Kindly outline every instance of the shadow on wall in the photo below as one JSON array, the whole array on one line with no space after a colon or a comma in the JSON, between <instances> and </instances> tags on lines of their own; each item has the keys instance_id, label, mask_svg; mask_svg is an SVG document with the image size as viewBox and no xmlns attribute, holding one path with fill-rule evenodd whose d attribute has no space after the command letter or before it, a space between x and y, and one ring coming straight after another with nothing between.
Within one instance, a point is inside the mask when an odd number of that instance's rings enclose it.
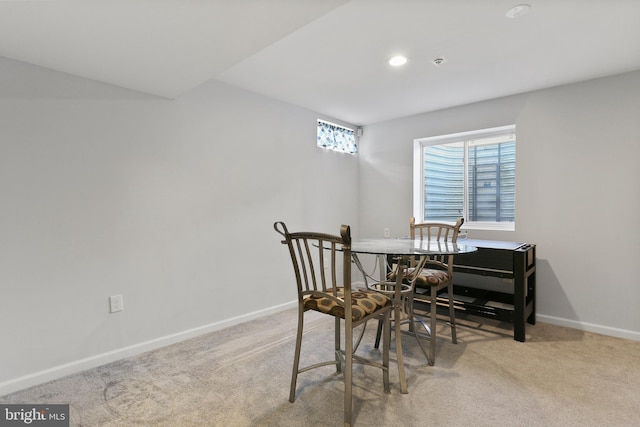
<instances>
[{"instance_id":1,"label":"shadow on wall","mask_svg":"<svg viewBox=\"0 0 640 427\"><path fill-rule=\"evenodd\" d=\"M542 341L546 342L555 341L579 341L583 339L585 332L579 329L579 321L570 301L564 291L560 282L548 260L536 258L536 318L537 322L536 327L544 328L544 323L564 326L567 328L557 329L553 335L545 334L533 334L531 341Z\"/></svg>"}]
</instances>

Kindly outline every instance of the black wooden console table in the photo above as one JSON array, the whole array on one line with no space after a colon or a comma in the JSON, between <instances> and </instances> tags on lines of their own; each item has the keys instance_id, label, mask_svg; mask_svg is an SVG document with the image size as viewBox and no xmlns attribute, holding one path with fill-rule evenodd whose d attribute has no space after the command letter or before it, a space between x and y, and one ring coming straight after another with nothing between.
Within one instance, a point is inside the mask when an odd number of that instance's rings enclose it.
<instances>
[{"instance_id":1,"label":"black wooden console table","mask_svg":"<svg viewBox=\"0 0 640 427\"><path fill-rule=\"evenodd\" d=\"M509 322L514 325L514 339L521 342L525 341L525 323L535 324L536 262L536 247L532 244L487 240L464 239L460 241L467 245L478 247L478 252L467 254L456 255L454 259L454 292L456 309L467 313ZM472 278L465 281L464 285L460 285L455 275L456 272L507 279L507 288L496 290L486 289L480 286L474 286ZM448 302L443 299L442 303L448 306Z\"/></svg>"}]
</instances>

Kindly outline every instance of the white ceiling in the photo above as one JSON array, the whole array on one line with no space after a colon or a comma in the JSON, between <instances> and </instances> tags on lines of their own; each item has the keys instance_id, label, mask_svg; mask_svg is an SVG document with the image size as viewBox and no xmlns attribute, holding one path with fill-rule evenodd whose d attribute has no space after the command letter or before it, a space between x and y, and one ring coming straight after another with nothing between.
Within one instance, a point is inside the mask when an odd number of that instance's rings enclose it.
<instances>
[{"instance_id":1,"label":"white ceiling","mask_svg":"<svg viewBox=\"0 0 640 427\"><path fill-rule=\"evenodd\" d=\"M212 78L313 110L321 114L358 126L423 112L640 69L640 0L181 0L138 0L0 1L0 56L167 98L175 98ZM530 14L514 19L505 17L506 10L524 1L532 6ZM403 68L394 69L385 62L396 53L404 53L410 60ZM435 67L433 59L443 57L447 62Z\"/></svg>"}]
</instances>

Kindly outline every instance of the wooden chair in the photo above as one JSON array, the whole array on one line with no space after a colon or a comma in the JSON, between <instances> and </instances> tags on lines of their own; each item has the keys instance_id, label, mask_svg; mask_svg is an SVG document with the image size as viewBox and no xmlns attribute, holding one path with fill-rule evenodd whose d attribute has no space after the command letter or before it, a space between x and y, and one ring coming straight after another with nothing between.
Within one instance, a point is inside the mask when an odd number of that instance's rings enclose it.
<instances>
[{"instance_id":1,"label":"wooden chair","mask_svg":"<svg viewBox=\"0 0 640 427\"><path fill-rule=\"evenodd\" d=\"M389 351L390 337L389 314L392 307L390 299L384 295L366 290L351 290L351 239L349 226L343 225L339 236L313 232L300 232L290 233L283 222L275 222L274 229L285 238L281 242L287 245L291 256L298 290L298 324L289 401L294 402L298 374L321 366L335 365L338 373L342 372L344 363L344 426L350 426L352 417L352 371L353 363L365 364L382 368L384 392L389 394ZM304 315L309 309L335 317L335 329L334 356L332 360L318 363L303 368L299 367L303 331ZM353 329L373 318L380 319L384 326L382 363L356 356L353 343ZM341 336L343 323L345 348L341 350Z\"/></svg>"},{"instance_id":2,"label":"wooden chair","mask_svg":"<svg viewBox=\"0 0 640 427\"><path fill-rule=\"evenodd\" d=\"M430 324L428 328L430 336L429 341L429 352L427 359L429 364L433 365L435 361L436 331L437 299L438 292L443 289L447 290L452 342L457 344L453 293L453 255L428 256L422 269L409 269L408 280L414 284L415 290L413 296L413 301L410 305L411 316L415 315L414 306L416 300L428 303L430 307ZM446 241L456 243L461 226L464 222L464 218L459 218L455 225L431 222L415 224L415 217L410 217L410 237L415 240Z\"/></svg>"}]
</instances>

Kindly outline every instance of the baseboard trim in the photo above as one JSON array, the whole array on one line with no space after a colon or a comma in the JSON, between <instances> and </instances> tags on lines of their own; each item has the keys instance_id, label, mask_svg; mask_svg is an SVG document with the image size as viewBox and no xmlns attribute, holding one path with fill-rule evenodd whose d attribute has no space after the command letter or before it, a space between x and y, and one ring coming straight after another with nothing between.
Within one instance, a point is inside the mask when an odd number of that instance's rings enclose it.
<instances>
[{"instance_id":1,"label":"baseboard trim","mask_svg":"<svg viewBox=\"0 0 640 427\"><path fill-rule=\"evenodd\" d=\"M628 339L636 341L640 341L640 332L629 330L605 326L584 322L540 314L536 313L536 320L542 322L584 331L591 332L614 337Z\"/></svg>"},{"instance_id":2,"label":"baseboard trim","mask_svg":"<svg viewBox=\"0 0 640 427\"><path fill-rule=\"evenodd\" d=\"M23 376L0 383L0 397L5 395L69 375L159 348L238 324L296 307L296 301L287 303L191 329L161 337L75 361ZM640 332L610 327L552 316L536 314L536 319L541 322L621 338L640 341Z\"/></svg>"},{"instance_id":3,"label":"baseboard trim","mask_svg":"<svg viewBox=\"0 0 640 427\"><path fill-rule=\"evenodd\" d=\"M50 368L0 383L0 397L8 394L79 372L159 348L215 331L289 309L297 306L297 300L287 303L202 326L118 349Z\"/></svg>"}]
</instances>

